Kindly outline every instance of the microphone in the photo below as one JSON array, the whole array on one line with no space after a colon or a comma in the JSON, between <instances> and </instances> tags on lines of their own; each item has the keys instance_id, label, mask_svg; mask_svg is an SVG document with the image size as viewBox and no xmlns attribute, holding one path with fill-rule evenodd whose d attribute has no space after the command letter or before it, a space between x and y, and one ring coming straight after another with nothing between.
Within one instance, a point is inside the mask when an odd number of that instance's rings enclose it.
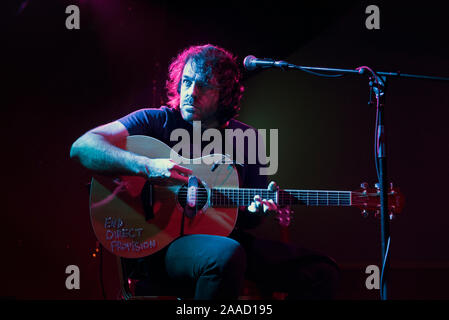
<instances>
[{"instance_id":1,"label":"microphone","mask_svg":"<svg viewBox=\"0 0 449 320\"><path fill-rule=\"evenodd\" d=\"M250 71L255 69L259 67L264 68L277 67L281 68L286 67L290 64L284 61L275 61L272 59L259 59L252 55L250 55L244 58L243 64L246 69Z\"/></svg>"}]
</instances>

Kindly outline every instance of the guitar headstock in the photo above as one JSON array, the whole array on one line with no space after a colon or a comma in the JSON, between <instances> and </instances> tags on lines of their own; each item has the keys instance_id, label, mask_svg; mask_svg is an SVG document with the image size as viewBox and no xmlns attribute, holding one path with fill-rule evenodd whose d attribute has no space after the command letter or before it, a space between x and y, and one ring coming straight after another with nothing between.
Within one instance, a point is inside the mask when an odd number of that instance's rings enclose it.
<instances>
[{"instance_id":1,"label":"guitar headstock","mask_svg":"<svg viewBox=\"0 0 449 320\"><path fill-rule=\"evenodd\" d=\"M362 211L362 215L366 218L371 212L377 218L380 214L380 188L378 183L374 184L374 188L369 188L369 184L365 182L361 184L361 188L351 193L351 205L360 208ZM388 214L391 220L397 214L401 213L404 205L404 199L403 195L398 188L393 186L393 183L390 183L388 189L387 196L388 194Z\"/></svg>"}]
</instances>

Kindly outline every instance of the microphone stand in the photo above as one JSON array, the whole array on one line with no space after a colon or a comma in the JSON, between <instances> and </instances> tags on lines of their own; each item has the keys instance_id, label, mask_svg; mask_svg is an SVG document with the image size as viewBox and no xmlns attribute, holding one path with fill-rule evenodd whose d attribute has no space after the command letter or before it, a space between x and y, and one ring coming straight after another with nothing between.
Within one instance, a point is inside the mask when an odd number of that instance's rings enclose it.
<instances>
[{"instance_id":1,"label":"microphone stand","mask_svg":"<svg viewBox=\"0 0 449 320\"><path fill-rule=\"evenodd\" d=\"M386 157L386 139L384 130L385 126L384 110L385 104L386 77L382 77L382 81L376 87L374 81L370 81L370 85L376 97L377 103L376 153L378 168L378 173L380 193L380 211L381 233L381 242L382 266L380 296L381 300L387 300L387 283L389 267L389 257L388 252L390 241L389 219L393 218L393 214L387 214L388 210L387 170Z\"/></svg>"},{"instance_id":2,"label":"microphone stand","mask_svg":"<svg viewBox=\"0 0 449 320\"><path fill-rule=\"evenodd\" d=\"M377 107L376 136L376 168L379 181L380 203L381 239L382 270L380 288L380 300L387 300L388 294L387 280L389 271L389 257L388 253L390 242L390 229L389 220L393 218L393 214L388 214L388 199L386 150L385 127L385 95L387 76L394 77L402 77L443 81L449 81L449 77L442 77L407 74L403 74L399 72L375 72L366 66L360 67L354 70L350 69L342 69L315 67L299 66L282 61L276 61L272 67L278 67L282 69L297 69L320 76L337 78L335 77L340 77L344 74L362 74L367 70L371 73L369 85L370 87L370 100L369 104L371 104L371 92L375 94ZM314 71L336 72L344 73L339 75L321 74Z\"/></svg>"}]
</instances>

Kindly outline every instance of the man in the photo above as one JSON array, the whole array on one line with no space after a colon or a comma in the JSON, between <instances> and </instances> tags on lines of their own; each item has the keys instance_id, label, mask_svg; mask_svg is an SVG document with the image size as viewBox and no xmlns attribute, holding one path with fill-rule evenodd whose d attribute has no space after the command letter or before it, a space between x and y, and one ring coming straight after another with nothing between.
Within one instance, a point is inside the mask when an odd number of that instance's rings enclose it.
<instances>
[{"instance_id":1,"label":"man","mask_svg":"<svg viewBox=\"0 0 449 320\"><path fill-rule=\"evenodd\" d=\"M239 212L236 228L229 237L206 235L189 235L178 238L168 246L149 257L135 261L128 259L134 277L142 280L138 284L137 289L142 295L155 288L160 291L155 294L188 295L198 299L236 299L240 294L245 276L256 282L263 293L269 294L275 291L287 292L289 298L304 299L328 299L334 297L339 270L330 258L301 248L279 242L255 238L245 231L260 223L262 215L253 213L278 210L272 199L265 200L256 195L253 203ZM233 118L238 114L243 87L240 83L240 73L234 57L224 49L211 45L191 47L180 53L170 66L167 88L170 107L162 107L158 109L141 109L111 123L97 127L83 135L72 145L71 156L87 168L96 172L142 176L154 183L169 183L175 181L187 182L190 170L168 159L152 159L129 152L118 147L128 135L146 135L154 137L172 147L177 142L169 140L173 130L181 128L191 133L194 121L201 121L201 129L215 128L222 132L226 129L255 130ZM248 146L246 142L244 150L244 163L236 165L242 187L267 188L267 179L259 173L261 164L248 164ZM273 190L277 186L273 182L268 187Z\"/></svg>"}]
</instances>

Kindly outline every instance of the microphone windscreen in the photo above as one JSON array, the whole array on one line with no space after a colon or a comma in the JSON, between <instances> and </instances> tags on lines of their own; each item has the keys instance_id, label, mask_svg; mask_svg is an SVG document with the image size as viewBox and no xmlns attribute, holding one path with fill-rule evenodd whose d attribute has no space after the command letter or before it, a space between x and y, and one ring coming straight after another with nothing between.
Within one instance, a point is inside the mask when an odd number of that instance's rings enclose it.
<instances>
[{"instance_id":1,"label":"microphone windscreen","mask_svg":"<svg viewBox=\"0 0 449 320\"><path fill-rule=\"evenodd\" d=\"M257 58L255 56L251 55L250 55L246 57L245 58L243 62L244 67L248 70L252 70L256 68L255 64L251 62Z\"/></svg>"}]
</instances>

